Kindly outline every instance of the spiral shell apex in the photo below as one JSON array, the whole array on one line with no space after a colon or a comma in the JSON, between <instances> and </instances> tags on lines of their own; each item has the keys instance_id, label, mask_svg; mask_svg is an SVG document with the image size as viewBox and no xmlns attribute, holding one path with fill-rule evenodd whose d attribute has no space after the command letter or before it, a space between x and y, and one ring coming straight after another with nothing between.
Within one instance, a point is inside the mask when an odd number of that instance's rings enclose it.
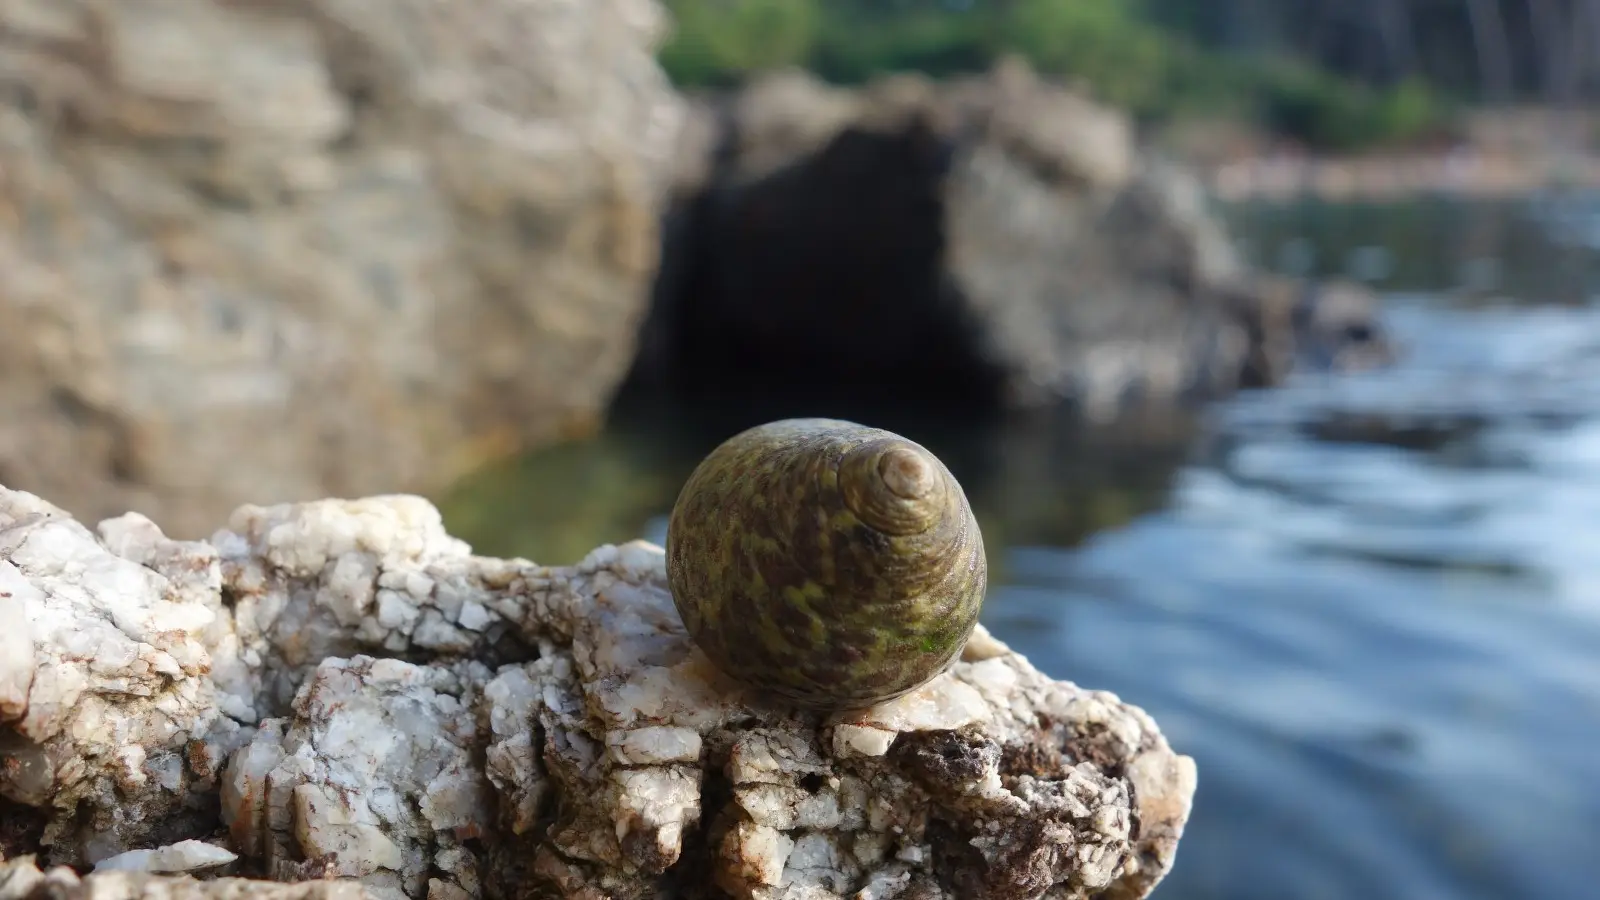
<instances>
[{"instance_id":1,"label":"spiral shell apex","mask_svg":"<svg viewBox=\"0 0 1600 900\"><path fill-rule=\"evenodd\" d=\"M906 694L944 672L959 655L976 624L986 590L987 566L980 530L962 488L943 463L921 445L885 430L834 419L788 419L751 428L728 439L704 458L685 483L671 513L666 539L667 571L674 602L692 639L718 667L735 679L801 707L839 710L865 707Z\"/></svg>"}]
</instances>

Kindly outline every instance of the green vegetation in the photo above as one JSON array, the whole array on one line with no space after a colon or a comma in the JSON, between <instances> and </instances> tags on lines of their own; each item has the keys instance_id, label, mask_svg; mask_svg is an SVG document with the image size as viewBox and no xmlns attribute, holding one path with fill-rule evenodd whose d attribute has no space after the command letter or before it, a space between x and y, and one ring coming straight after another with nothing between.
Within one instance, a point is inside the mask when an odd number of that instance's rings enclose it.
<instances>
[{"instance_id":1,"label":"green vegetation","mask_svg":"<svg viewBox=\"0 0 1600 900\"><path fill-rule=\"evenodd\" d=\"M1221 52L1154 18L1146 0L721 0L665 0L675 19L674 36L660 54L664 67L683 86L730 85L762 70L799 64L836 83L851 84L891 71L920 71L937 77L982 70L1006 53L1019 54L1042 72L1082 83L1103 100L1129 110L1143 122L1156 123L1197 116L1225 117L1252 123L1323 150L1348 150L1417 138L1444 123L1447 106L1426 84L1412 79L1384 89L1342 77L1301 60Z\"/></svg>"},{"instance_id":2,"label":"green vegetation","mask_svg":"<svg viewBox=\"0 0 1600 900\"><path fill-rule=\"evenodd\" d=\"M661 63L678 84L710 84L723 82L763 69L801 64L816 50L820 9L813 0L684 0L666 3L675 20L674 38L661 52Z\"/></svg>"}]
</instances>

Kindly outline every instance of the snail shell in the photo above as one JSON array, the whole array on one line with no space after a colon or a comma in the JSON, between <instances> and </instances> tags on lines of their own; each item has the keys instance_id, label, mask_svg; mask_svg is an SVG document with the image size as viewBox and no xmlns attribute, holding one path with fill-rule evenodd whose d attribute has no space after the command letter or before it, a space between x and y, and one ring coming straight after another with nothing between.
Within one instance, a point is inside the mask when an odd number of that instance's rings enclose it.
<instances>
[{"instance_id":1,"label":"snail shell","mask_svg":"<svg viewBox=\"0 0 1600 900\"><path fill-rule=\"evenodd\" d=\"M840 420L811 418L782 420L751 428L728 439L703 459L685 483L671 513L666 540L667 573L674 601L692 639L718 667L738 680L800 706L815 709L857 709L900 696L930 681L953 664L973 630L986 592L987 564L980 529L961 487L942 462L919 444L887 431Z\"/></svg>"}]
</instances>

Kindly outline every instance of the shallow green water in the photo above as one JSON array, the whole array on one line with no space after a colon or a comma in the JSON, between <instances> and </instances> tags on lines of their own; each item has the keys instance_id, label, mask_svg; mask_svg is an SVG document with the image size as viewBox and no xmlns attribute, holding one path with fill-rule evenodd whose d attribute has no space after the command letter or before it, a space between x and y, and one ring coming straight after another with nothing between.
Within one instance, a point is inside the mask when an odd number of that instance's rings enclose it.
<instances>
[{"instance_id":1,"label":"shallow green water","mask_svg":"<svg viewBox=\"0 0 1600 900\"><path fill-rule=\"evenodd\" d=\"M1177 748L1198 758L1200 783L1194 818L1160 900L1330 898L1581 900L1600 896L1600 303L1600 200L1554 206L1415 204L1233 211L1246 247L1269 267L1366 276L1386 292L1386 320L1407 351L1403 363L1383 373L1303 380L1217 405L1198 421L1130 421L1089 432L1058 422L969 423L904 420L885 408L813 410L871 420L924 441L952 465L978 509L995 575L984 621L1051 674L1115 692L1153 712ZM482 552L569 563L599 542L662 537L664 514L696 459L730 431L732 419L702 409L690 417L668 411L622 423L595 441L549 450L477 478L444 503L449 526Z\"/></svg>"}]
</instances>

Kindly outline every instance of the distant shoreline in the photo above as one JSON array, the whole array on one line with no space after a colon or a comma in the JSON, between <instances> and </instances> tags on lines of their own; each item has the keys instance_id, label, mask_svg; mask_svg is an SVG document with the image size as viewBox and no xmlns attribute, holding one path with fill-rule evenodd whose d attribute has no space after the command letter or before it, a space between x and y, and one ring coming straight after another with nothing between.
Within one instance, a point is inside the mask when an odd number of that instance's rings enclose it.
<instances>
[{"instance_id":1,"label":"distant shoreline","mask_svg":"<svg viewBox=\"0 0 1600 900\"><path fill-rule=\"evenodd\" d=\"M1305 198L1331 200L1392 200L1430 194L1476 199L1511 199L1558 188L1600 189L1600 156L1516 156L1464 151L1377 155L1351 158L1261 155L1200 167L1212 194L1224 202L1283 201Z\"/></svg>"},{"instance_id":2,"label":"distant shoreline","mask_svg":"<svg viewBox=\"0 0 1600 900\"><path fill-rule=\"evenodd\" d=\"M1319 154L1303 148L1274 146L1273 139L1246 131L1190 156L1216 196L1225 201L1285 201L1300 198L1357 201L1395 200L1427 195L1490 200L1523 198L1548 190L1600 188L1600 110L1567 110L1539 107L1480 109L1461 119L1454 140L1429 146L1393 146L1349 154Z\"/></svg>"}]
</instances>

